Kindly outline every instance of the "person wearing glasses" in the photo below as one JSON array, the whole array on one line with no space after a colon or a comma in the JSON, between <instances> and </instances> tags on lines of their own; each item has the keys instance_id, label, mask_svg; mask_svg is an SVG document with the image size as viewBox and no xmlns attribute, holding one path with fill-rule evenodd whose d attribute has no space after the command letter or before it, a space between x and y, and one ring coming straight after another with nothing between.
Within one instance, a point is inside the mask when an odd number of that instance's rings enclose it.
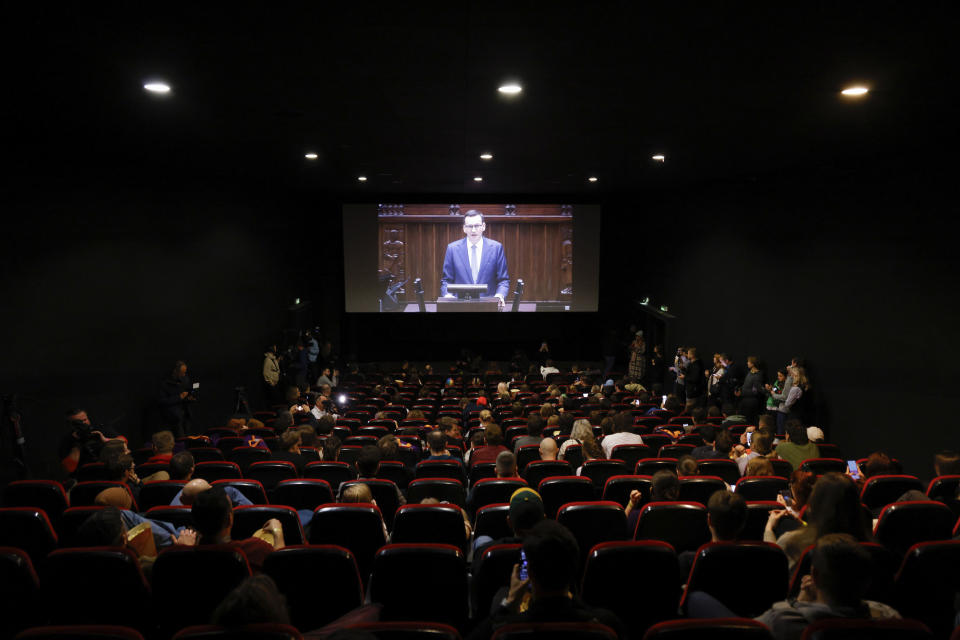
<instances>
[{"instance_id":1,"label":"person wearing glasses","mask_svg":"<svg viewBox=\"0 0 960 640\"><path fill-rule=\"evenodd\" d=\"M446 250L441 279L440 296L452 298L453 294L447 291L447 284L487 284L486 296L498 298L501 309L508 293L510 280L503 245L496 241L483 237L485 226L482 213L476 210L470 210L465 213L463 229L465 238L449 244Z\"/></svg>"}]
</instances>

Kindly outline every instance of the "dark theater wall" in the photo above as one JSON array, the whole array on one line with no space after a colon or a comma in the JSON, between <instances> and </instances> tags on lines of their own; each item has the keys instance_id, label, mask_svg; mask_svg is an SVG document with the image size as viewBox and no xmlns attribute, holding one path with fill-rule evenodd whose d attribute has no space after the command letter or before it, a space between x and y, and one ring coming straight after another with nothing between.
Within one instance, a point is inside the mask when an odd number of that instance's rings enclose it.
<instances>
[{"instance_id":1,"label":"dark theater wall","mask_svg":"<svg viewBox=\"0 0 960 640\"><path fill-rule=\"evenodd\" d=\"M715 350L728 350L740 361L752 353L779 367L794 355L806 356L816 389L817 421L851 456L886 448L902 459L908 471L928 478L934 450L960 446L951 425L956 393L952 367L960 357L955 289L958 260L944 222L943 175L826 180L794 178L686 188L650 189L605 198L602 228L600 313L527 317L514 329L504 317L493 323L465 317L442 335L412 328L402 336L375 316L344 316L338 196L187 185L161 190L145 186L23 189L3 206L14 218L2 237L3 357L0 392L20 394L30 460L36 473L50 473L66 406L84 405L98 422L113 422L137 444L153 423L152 403L158 381L180 357L203 386L197 421L202 427L217 424L231 412L234 386L245 385L257 399L262 347L287 326L319 324L347 353L360 342L393 355L412 345L449 353L478 336L492 357L504 358L515 340L551 339L560 357L585 358L598 353L604 327L623 328L643 317L632 301L646 294L678 317L668 326L670 347L692 342L706 358ZM310 299L313 304L296 318L286 309L295 296Z\"/></svg>"}]
</instances>

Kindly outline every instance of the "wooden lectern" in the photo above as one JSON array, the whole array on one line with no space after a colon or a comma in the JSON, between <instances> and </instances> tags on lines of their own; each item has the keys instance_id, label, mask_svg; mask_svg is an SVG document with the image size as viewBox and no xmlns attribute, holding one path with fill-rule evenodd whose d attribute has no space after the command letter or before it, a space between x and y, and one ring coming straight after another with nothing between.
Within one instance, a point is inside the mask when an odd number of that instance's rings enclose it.
<instances>
[{"instance_id":1,"label":"wooden lectern","mask_svg":"<svg viewBox=\"0 0 960 640\"><path fill-rule=\"evenodd\" d=\"M485 297L477 299L464 300L441 297L437 299L436 308L437 312L499 312L499 300L495 297Z\"/></svg>"}]
</instances>

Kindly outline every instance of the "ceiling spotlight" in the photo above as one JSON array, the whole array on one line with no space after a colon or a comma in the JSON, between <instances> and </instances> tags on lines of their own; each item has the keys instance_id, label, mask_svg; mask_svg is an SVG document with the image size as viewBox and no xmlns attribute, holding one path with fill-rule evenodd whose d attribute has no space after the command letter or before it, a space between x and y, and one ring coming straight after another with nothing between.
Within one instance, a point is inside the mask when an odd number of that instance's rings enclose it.
<instances>
[{"instance_id":1,"label":"ceiling spotlight","mask_svg":"<svg viewBox=\"0 0 960 640\"><path fill-rule=\"evenodd\" d=\"M362 175L357 177L358 181L362 182L366 182L367 181L367 177Z\"/></svg>"},{"instance_id":2,"label":"ceiling spotlight","mask_svg":"<svg viewBox=\"0 0 960 640\"><path fill-rule=\"evenodd\" d=\"M668 312L669 310L668 306L666 305L661 305L659 308L661 312Z\"/></svg>"},{"instance_id":3,"label":"ceiling spotlight","mask_svg":"<svg viewBox=\"0 0 960 640\"><path fill-rule=\"evenodd\" d=\"M657 154L652 156L652 160L662 163L665 161L665 156L661 154Z\"/></svg>"},{"instance_id":4,"label":"ceiling spotlight","mask_svg":"<svg viewBox=\"0 0 960 640\"><path fill-rule=\"evenodd\" d=\"M515 95L520 93L523 89L519 84L515 83L508 83L499 87L498 90L500 93L508 95Z\"/></svg>"},{"instance_id":5,"label":"ceiling spotlight","mask_svg":"<svg viewBox=\"0 0 960 640\"><path fill-rule=\"evenodd\" d=\"M589 182L594 183L598 181L598 178L594 176L587 177Z\"/></svg>"},{"instance_id":6,"label":"ceiling spotlight","mask_svg":"<svg viewBox=\"0 0 960 640\"><path fill-rule=\"evenodd\" d=\"M305 158L310 160L314 160L318 159L318 154L313 152L310 152L305 154Z\"/></svg>"},{"instance_id":7,"label":"ceiling spotlight","mask_svg":"<svg viewBox=\"0 0 960 640\"><path fill-rule=\"evenodd\" d=\"M867 94L869 90L869 88L861 86L854 86L842 90L841 93L846 96L861 96Z\"/></svg>"},{"instance_id":8,"label":"ceiling spotlight","mask_svg":"<svg viewBox=\"0 0 960 640\"><path fill-rule=\"evenodd\" d=\"M482 160L488 161L493 159L493 155L489 153L484 153L479 156Z\"/></svg>"},{"instance_id":9,"label":"ceiling spotlight","mask_svg":"<svg viewBox=\"0 0 960 640\"><path fill-rule=\"evenodd\" d=\"M481 176L477 176L473 178L474 183L475 182L479 182L478 183L483 181L483 179Z\"/></svg>"},{"instance_id":10,"label":"ceiling spotlight","mask_svg":"<svg viewBox=\"0 0 960 640\"><path fill-rule=\"evenodd\" d=\"M167 94L171 92L171 87L167 84L163 82L150 82L143 85L143 88L147 91L156 94Z\"/></svg>"},{"instance_id":11,"label":"ceiling spotlight","mask_svg":"<svg viewBox=\"0 0 960 640\"><path fill-rule=\"evenodd\" d=\"M648 305L650 303L650 299L649 296L646 296L641 299L640 304L644 305Z\"/></svg>"}]
</instances>

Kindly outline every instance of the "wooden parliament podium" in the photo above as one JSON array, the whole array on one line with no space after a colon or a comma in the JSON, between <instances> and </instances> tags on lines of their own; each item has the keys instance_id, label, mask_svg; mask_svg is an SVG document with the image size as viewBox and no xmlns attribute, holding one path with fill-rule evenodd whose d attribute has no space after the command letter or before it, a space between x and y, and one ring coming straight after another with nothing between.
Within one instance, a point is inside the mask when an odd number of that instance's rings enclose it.
<instances>
[{"instance_id":1,"label":"wooden parliament podium","mask_svg":"<svg viewBox=\"0 0 960 640\"><path fill-rule=\"evenodd\" d=\"M456 294L458 298L441 297L437 299L437 312L496 312L500 311L499 299L495 297L481 297L480 294L487 291L487 284L448 284L446 290L450 293Z\"/></svg>"}]
</instances>

